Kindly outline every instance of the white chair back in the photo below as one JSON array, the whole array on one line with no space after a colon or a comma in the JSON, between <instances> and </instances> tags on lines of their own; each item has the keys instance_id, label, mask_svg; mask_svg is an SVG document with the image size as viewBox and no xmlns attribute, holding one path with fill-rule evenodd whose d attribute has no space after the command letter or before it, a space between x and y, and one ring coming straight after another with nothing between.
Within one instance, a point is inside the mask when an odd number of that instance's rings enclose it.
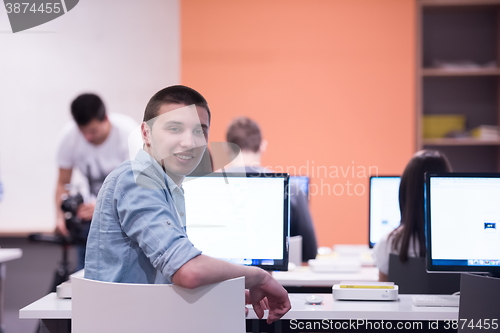
<instances>
[{"instance_id":1,"label":"white chair back","mask_svg":"<svg viewBox=\"0 0 500 333\"><path fill-rule=\"evenodd\" d=\"M244 277L229 280L194 289L186 289L174 285L158 284L136 284L103 282L76 277L72 277L72 333L79 333L129 333L146 332L150 333L171 332L215 332L224 333L245 332L244 285Z\"/></svg>"}]
</instances>

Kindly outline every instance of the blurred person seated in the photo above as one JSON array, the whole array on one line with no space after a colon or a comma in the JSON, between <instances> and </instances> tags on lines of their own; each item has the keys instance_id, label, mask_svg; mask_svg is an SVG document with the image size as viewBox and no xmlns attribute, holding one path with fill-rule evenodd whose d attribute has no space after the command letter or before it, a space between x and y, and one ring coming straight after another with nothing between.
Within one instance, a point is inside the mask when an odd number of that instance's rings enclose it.
<instances>
[{"instance_id":1,"label":"blurred person seated","mask_svg":"<svg viewBox=\"0 0 500 333\"><path fill-rule=\"evenodd\" d=\"M382 238L375 246L372 254L375 264L379 270L379 281L388 281L389 263L389 254L395 254L399 255L399 260L403 263L407 262L409 257L426 257L426 249L424 223L425 214L424 209L424 195L425 173L442 173L451 172L451 166L448 160L444 154L438 151L432 150L423 150L416 153L407 165L402 175L399 190L399 203L401 215L401 221L400 226Z\"/></svg>"},{"instance_id":2,"label":"blurred person seated","mask_svg":"<svg viewBox=\"0 0 500 333\"><path fill-rule=\"evenodd\" d=\"M268 142L262 138L262 134L259 125L254 121L246 117L241 117L233 120L227 129L226 138L227 142L237 145L241 150L240 154L242 158L236 158L224 171L240 171L244 166L245 172L255 172L259 173L266 172L274 172L274 171L261 166L261 161L262 155L266 150ZM299 187L294 184L290 183L290 236L302 236L302 261L306 262L311 259L315 259L317 252L317 243L312 218L309 210L308 199L303 191ZM237 165L242 162L245 165Z\"/></svg>"}]
</instances>

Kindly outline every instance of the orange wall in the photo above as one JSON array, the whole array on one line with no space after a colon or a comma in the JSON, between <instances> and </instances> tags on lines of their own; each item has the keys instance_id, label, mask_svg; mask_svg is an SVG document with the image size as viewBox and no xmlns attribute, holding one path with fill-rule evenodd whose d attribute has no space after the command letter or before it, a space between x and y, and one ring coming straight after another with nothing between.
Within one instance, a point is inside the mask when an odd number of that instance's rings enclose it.
<instances>
[{"instance_id":1,"label":"orange wall","mask_svg":"<svg viewBox=\"0 0 500 333\"><path fill-rule=\"evenodd\" d=\"M320 245L367 243L369 169L382 174L400 174L414 151L415 141L415 0L319 0L307 1L281 0L277 1L259 0L245 1L223 0L181 0L181 82L198 90L208 99L213 115L210 141L224 141L226 128L232 118L243 114L258 121L269 144L262 163L278 171L282 168L295 167L296 171L312 177L311 208Z\"/></svg>"}]
</instances>

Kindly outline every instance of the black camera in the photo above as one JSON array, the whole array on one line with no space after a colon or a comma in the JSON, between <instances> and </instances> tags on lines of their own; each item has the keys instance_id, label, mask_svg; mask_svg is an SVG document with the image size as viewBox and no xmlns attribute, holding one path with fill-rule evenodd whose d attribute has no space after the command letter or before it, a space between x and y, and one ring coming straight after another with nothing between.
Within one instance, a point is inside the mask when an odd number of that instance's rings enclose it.
<instances>
[{"instance_id":1,"label":"black camera","mask_svg":"<svg viewBox=\"0 0 500 333\"><path fill-rule=\"evenodd\" d=\"M91 221L85 221L78 217L77 214L78 207L84 202L82 195L79 193L75 195L64 195L63 199L61 203L61 208L64 213L65 223L66 227L68 230L71 238L70 243L76 245L85 245L86 243L88 231L88 225Z\"/></svg>"}]
</instances>

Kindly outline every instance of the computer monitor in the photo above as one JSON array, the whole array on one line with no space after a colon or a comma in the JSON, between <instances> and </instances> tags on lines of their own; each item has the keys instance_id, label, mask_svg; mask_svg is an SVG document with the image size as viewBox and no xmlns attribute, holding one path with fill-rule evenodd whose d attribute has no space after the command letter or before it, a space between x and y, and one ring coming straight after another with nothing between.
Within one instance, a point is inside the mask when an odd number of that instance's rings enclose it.
<instances>
[{"instance_id":1,"label":"computer monitor","mask_svg":"<svg viewBox=\"0 0 500 333\"><path fill-rule=\"evenodd\" d=\"M496 276L500 275L500 173L443 173L443 174L426 174L426 230L427 252L427 271L458 272L485 272Z\"/></svg>"},{"instance_id":2,"label":"computer monitor","mask_svg":"<svg viewBox=\"0 0 500 333\"><path fill-rule=\"evenodd\" d=\"M369 183L369 247L371 248L384 236L396 228L400 225L399 190L400 180L400 176L371 176Z\"/></svg>"},{"instance_id":3,"label":"computer monitor","mask_svg":"<svg viewBox=\"0 0 500 333\"><path fill-rule=\"evenodd\" d=\"M290 176L290 184L294 184L292 185L296 187L303 192L306 198L309 198L309 192L310 178L306 176Z\"/></svg>"},{"instance_id":4,"label":"computer monitor","mask_svg":"<svg viewBox=\"0 0 500 333\"><path fill-rule=\"evenodd\" d=\"M289 177L287 173L212 173L201 177L186 177L183 186L185 192L186 214L186 229L188 237L195 247L207 255L234 263L246 265L257 266L267 270L287 270L288 265L289 201L288 189Z\"/></svg>"}]
</instances>

